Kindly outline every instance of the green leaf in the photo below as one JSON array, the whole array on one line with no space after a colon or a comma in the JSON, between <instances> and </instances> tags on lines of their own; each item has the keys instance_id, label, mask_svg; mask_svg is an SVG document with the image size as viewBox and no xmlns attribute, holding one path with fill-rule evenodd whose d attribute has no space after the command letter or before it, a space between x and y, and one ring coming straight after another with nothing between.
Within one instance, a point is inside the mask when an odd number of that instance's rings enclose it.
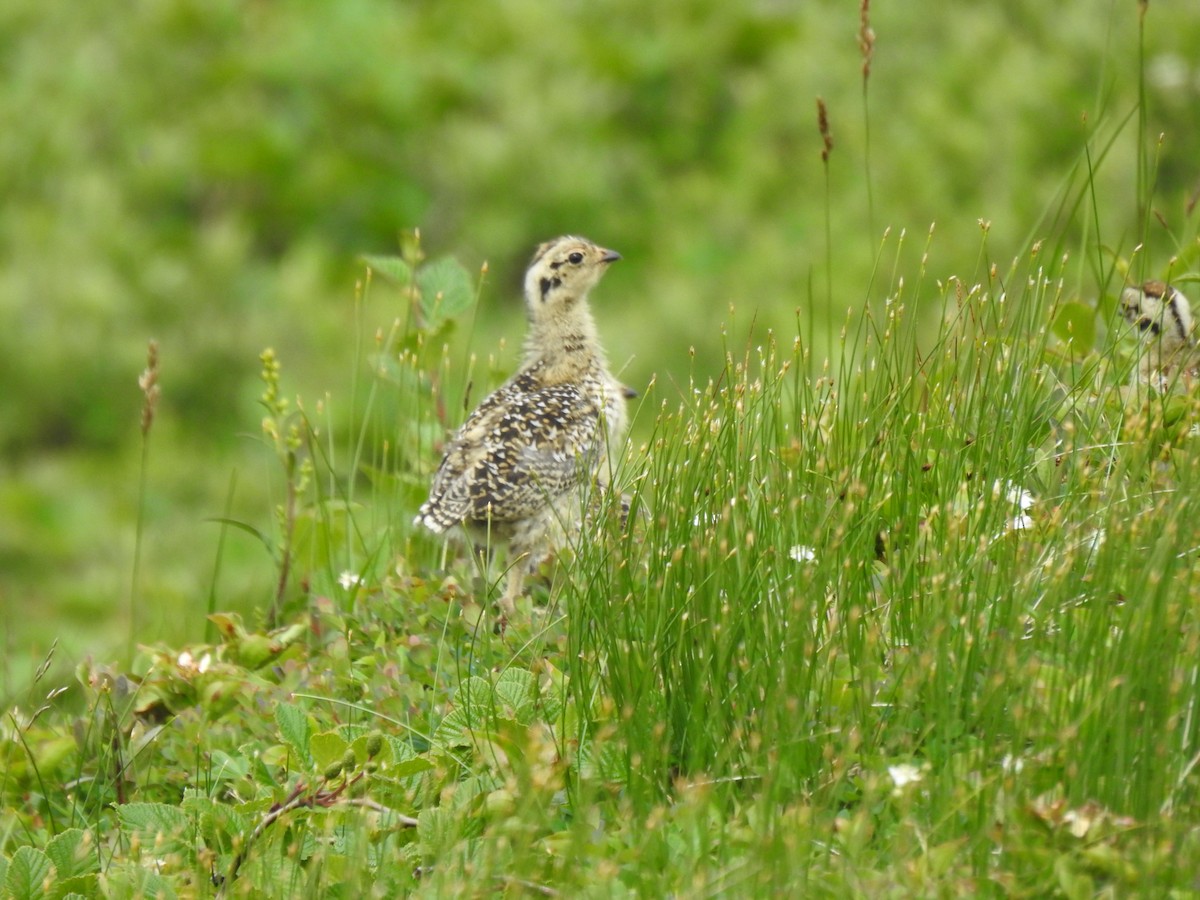
<instances>
[{"instance_id":1,"label":"green leaf","mask_svg":"<svg viewBox=\"0 0 1200 900\"><path fill-rule=\"evenodd\" d=\"M281 735L297 754L298 758L306 763L311 764L312 760L309 747L311 731L307 715L303 709L294 704L281 703L276 707L275 719Z\"/></svg>"},{"instance_id":2,"label":"green leaf","mask_svg":"<svg viewBox=\"0 0 1200 900\"><path fill-rule=\"evenodd\" d=\"M386 771L391 778L397 779L409 777L434 769L434 764L424 757L414 757L414 758L394 763L388 766Z\"/></svg>"},{"instance_id":3,"label":"green leaf","mask_svg":"<svg viewBox=\"0 0 1200 900\"><path fill-rule=\"evenodd\" d=\"M99 861L95 852L94 843L83 829L73 828L56 835L48 844L45 852L55 866L59 878L64 879L99 871Z\"/></svg>"},{"instance_id":4,"label":"green leaf","mask_svg":"<svg viewBox=\"0 0 1200 900\"><path fill-rule=\"evenodd\" d=\"M350 745L354 752L357 760L366 762L369 758L368 745L371 735L368 733L357 736ZM382 766L391 762L393 758L391 743L384 740L372 761Z\"/></svg>"},{"instance_id":5,"label":"green leaf","mask_svg":"<svg viewBox=\"0 0 1200 900\"><path fill-rule=\"evenodd\" d=\"M409 742L395 737L394 735L385 735L385 741L389 746L391 755L391 759L393 764L409 760L417 757L417 752Z\"/></svg>"},{"instance_id":6,"label":"green leaf","mask_svg":"<svg viewBox=\"0 0 1200 900\"><path fill-rule=\"evenodd\" d=\"M433 740L435 745L442 748L449 748L470 746L474 744L474 732L484 720L478 716L474 716L467 710L463 708L455 708L445 716L435 732Z\"/></svg>"},{"instance_id":7,"label":"green leaf","mask_svg":"<svg viewBox=\"0 0 1200 900\"><path fill-rule=\"evenodd\" d=\"M312 736L309 743L309 747L315 766L319 771L323 771L333 763L341 761L349 745L339 734L331 731L317 734Z\"/></svg>"},{"instance_id":8,"label":"green leaf","mask_svg":"<svg viewBox=\"0 0 1200 900\"><path fill-rule=\"evenodd\" d=\"M100 889L99 875L95 873L77 876L55 883L54 894L58 900L86 900L104 895Z\"/></svg>"},{"instance_id":9,"label":"green leaf","mask_svg":"<svg viewBox=\"0 0 1200 900\"><path fill-rule=\"evenodd\" d=\"M241 756L233 756L219 749L214 749L211 753L211 771L210 778L217 783L234 780L249 776L251 768L251 760Z\"/></svg>"},{"instance_id":10,"label":"green leaf","mask_svg":"<svg viewBox=\"0 0 1200 900\"><path fill-rule=\"evenodd\" d=\"M199 823L200 832L205 842L211 847L228 846L234 836L245 834L253 828L250 821L234 808L206 796L194 794L183 799L182 808Z\"/></svg>"},{"instance_id":11,"label":"green leaf","mask_svg":"<svg viewBox=\"0 0 1200 900\"><path fill-rule=\"evenodd\" d=\"M1096 337L1095 311L1091 306L1076 302L1066 302L1061 305L1056 313L1052 327L1055 335L1071 347L1072 355L1079 356L1085 355L1094 348Z\"/></svg>"},{"instance_id":12,"label":"green leaf","mask_svg":"<svg viewBox=\"0 0 1200 900\"><path fill-rule=\"evenodd\" d=\"M361 259L364 264L390 282L403 286L408 286L412 281L412 268L406 261L399 257L389 256L363 255Z\"/></svg>"},{"instance_id":13,"label":"green leaf","mask_svg":"<svg viewBox=\"0 0 1200 900\"><path fill-rule=\"evenodd\" d=\"M454 257L442 257L422 267L417 274L417 283L421 292L421 305L428 324L431 328L443 320L454 317L470 307L474 297L474 292L470 275Z\"/></svg>"},{"instance_id":14,"label":"green leaf","mask_svg":"<svg viewBox=\"0 0 1200 900\"><path fill-rule=\"evenodd\" d=\"M515 720L523 724L529 724L536 710L538 687L536 675L526 670L517 668L509 668L500 674L495 685L494 693L500 707L496 711L497 715Z\"/></svg>"},{"instance_id":15,"label":"green leaf","mask_svg":"<svg viewBox=\"0 0 1200 900\"><path fill-rule=\"evenodd\" d=\"M53 880L54 867L49 857L41 851L25 845L16 851L9 864L4 883L6 895L18 900L31 900L48 896L45 887L48 879Z\"/></svg>"},{"instance_id":16,"label":"green leaf","mask_svg":"<svg viewBox=\"0 0 1200 900\"><path fill-rule=\"evenodd\" d=\"M493 714L494 692L490 682L477 676L472 676L461 683L453 698L454 707L443 719L433 737L434 744L444 748L473 745L474 741L474 731L485 728Z\"/></svg>"},{"instance_id":17,"label":"green leaf","mask_svg":"<svg viewBox=\"0 0 1200 900\"><path fill-rule=\"evenodd\" d=\"M161 875L157 871L150 869L143 869L136 874L130 872L129 880L134 889L134 896L152 897L158 900L174 900L177 895L172 885Z\"/></svg>"},{"instance_id":18,"label":"green leaf","mask_svg":"<svg viewBox=\"0 0 1200 900\"><path fill-rule=\"evenodd\" d=\"M444 810L440 808L432 808L423 810L419 813L417 831L419 840L424 847L426 854L435 855L443 848L450 846L457 838L452 817Z\"/></svg>"},{"instance_id":19,"label":"green leaf","mask_svg":"<svg viewBox=\"0 0 1200 900\"><path fill-rule=\"evenodd\" d=\"M477 716L489 716L492 707L494 690L491 683L486 679L476 676L471 676L460 684L454 695L453 702L455 707L470 710Z\"/></svg>"},{"instance_id":20,"label":"green leaf","mask_svg":"<svg viewBox=\"0 0 1200 900\"><path fill-rule=\"evenodd\" d=\"M579 766L581 774L587 778L594 778L608 783L624 784L627 776L627 758L618 745L612 742L605 741L600 743L584 742L579 746Z\"/></svg>"},{"instance_id":21,"label":"green leaf","mask_svg":"<svg viewBox=\"0 0 1200 900\"><path fill-rule=\"evenodd\" d=\"M148 832L155 835L177 836L190 826L190 817L178 807L161 803L128 803L118 807L118 813L123 825L128 829Z\"/></svg>"}]
</instances>

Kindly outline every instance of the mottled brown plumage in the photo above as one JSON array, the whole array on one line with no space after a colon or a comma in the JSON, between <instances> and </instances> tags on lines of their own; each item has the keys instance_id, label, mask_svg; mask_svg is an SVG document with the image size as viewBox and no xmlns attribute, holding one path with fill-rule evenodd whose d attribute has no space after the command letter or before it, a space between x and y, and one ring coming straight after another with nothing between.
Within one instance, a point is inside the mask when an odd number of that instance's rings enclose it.
<instances>
[{"instance_id":1,"label":"mottled brown plumage","mask_svg":"<svg viewBox=\"0 0 1200 900\"><path fill-rule=\"evenodd\" d=\"M625 389L609 371L586 299L589 291L619 255L581 238L568 236L540 245L531 262L524 281L529 326L523 365L510 380L484 399L446 446L444 457L434 476L429 498L422 506L414 522L440 534L461 525L478 548L507 544L512 564L501 606L511 616L526 570L537 567L581 521L585 496L592 485L607 483L609 449L622 439L626 427Z\"/></svg>"}]
</instances>

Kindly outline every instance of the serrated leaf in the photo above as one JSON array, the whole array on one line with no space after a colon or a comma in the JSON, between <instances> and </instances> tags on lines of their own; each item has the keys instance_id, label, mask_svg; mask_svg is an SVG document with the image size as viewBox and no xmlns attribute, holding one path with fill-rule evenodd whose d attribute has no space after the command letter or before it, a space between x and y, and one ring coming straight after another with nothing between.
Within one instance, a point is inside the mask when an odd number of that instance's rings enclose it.
<instances>
[{"instance_id":1,"label":"serrated leaf","mask_svg":"<svg viewBox=\"0 0 1200 900\"><path fill-rule=\"evenodd\" d=\"M276 723L284 740L292 747L299 759L311 765L312 759L309 748L311 730L306 712L296 704L281 703L276 707L275 714Z\"/></svg>"},{"instance_id":2,"label":"serrated leaf","mask_svg":"<svg viewBox=\"0 0 1200 900\"><path fill-rule=\"evenodd\" d=\"M449 748L471 746L474 742L474 731L483 721L480 717L463 708L457 708L450 711L443 719L434 735L434 745L443 748Z\"/></svg>"},{"instance_id":3,"label":"serrated leaf","mask_svg":"<svg viewBox=\"0 0 1200 900\"><path fill-rule=\"evenodd\" d=\"M157 900L173 900L178 896L171 884L161 875L157 871L150 869L143 869L136 881L137 889L137 896L153 897Z\"/></svg>"},{"instance_id":4,"label":"serrated leaf","mask_svg":"<svg viewBox=\"0 0 1200 900\"><path fill-rule=\"evenodd\" d=\"M81 900L103 896L100 889L99 876L96 872L85 875L81 875L55 883L55 895L58 900Z\"/></svg>"},{"instance_id":5,"label":"serrated leaf","mask_svg":"<svg viewBox=\"0 0 1200 900\"><path fill-rule=\"evenodd\" d=\"M309 747L315 766L319 771L323 771L330 765L336 762L341 762L345 753L349 746L344 738L335 732L324 732L312 736L309 743Z\"/></svg>"},{"instance_id":6,"label":"serrated leaf","mask_svg":"<svg viewBox=\"0 0 1200 900\"><path fill-rule=\"evenodd\" d=\"M129 829L149 832L154 835L177 836L190 826L189 816L178 807L160 803L128 803L118 807L118 813L123 825Z\"/></svg>"},{"instance_id":7,"label":"serrated leaf","mask_svg":"<svg viewBox=\"0 0 1200 900\"><path fill-rule=\"evenodd\" d=\"M403 286L411 285L412 279L412 268L406 261L399 257L391 256L364 255L360 258L364 264L390 282Z\"/></svg>"},{"instance_id":8,"label":"serrated leaf","mask_svg":"<svg viewBox=\"0 0 1200 900\"><path fill-rule=\"evenodd\" d=\"M486 774L468 777L459 782L450 801L451 807L455 809L468 809L477 808L479 804L489 792L502 786L502 781L495 776Z\"/></svg>"},{"instance_id":9,"label":"serrated leaf","mask_svg":"<svg viewBox=\"0 0 1200 900\"><path fill-rule=\"evenodd\" d=\"M494 694L499 707L496 711L497 715L515 720L528 725L536 709L536 703L538 690L537 679L532 673L524 669L510 668L500 674L494 688Z\"/></svg>"},{"instance_id":10,"label":"serrated leaf","mask_svg":"<svg viewBox=\"0 0 1200 900\"><path fill-rule=\"evenodd\" d=\"M514 667L510 667L501 672L497 677L494 687L496 692L500 693L501 689L515 686L526 694L532 694L536 692L537 684L537 677L531 672L526 669Z\"/></svg>"},{"instance_id":11,"label":"serrated leaf","mask_svg":"<svg viewBox=\"0 0 1200 900\"><path fill-rule=\"evenodd\" d=\"M454 708L445 716L434 735L434 744L444 748L469 746L474 742L473 731L484 727L493 714L494 697L493 688L488 681L477 676L472 676L461 683L453 698Z\"/></svg>"},{"instance_id":12,"label":"serrated leaf","mask_svg":"<svg viewBox=\"0 0 1200 900\"><path fill-rule=\"evenodd\" d=\"M493 702L493 688L491 683L487 680L478 676L471 676L460 684L453 697L453 703L455 707L474 710L481 715L485 715L489 712Z\"/></svg>"},{"instance_id":13,"label":"serrated leaf","mask_svg":"<svg viewBox=\"0 0 1200 900\"><path fill-rule=\"evenodd\" d=\"M420 268L415 279L420 289L422 309L429 327L460 314L471 305L474 295L471 277L465 268L453 257L442 257Z\"/></svg>"},{"instance_id":14,"label":"serrated leaf","mask_svg":"<svg viewBox=\"0 0 1200 900\"><path fill-rule=\"evenodd\" d=\"M401 739L389 734L385 734L385 740L390 747L393 762L399 762L413 758L419 753L409 742Z\"/></svg>"},{"instance_id":15,"label":"serrated leaf","mask_svg":"<svg viewBox=\"0 0 1200 900\"><path fill-rule=\"evenodd\" d=\"M93 842L89 840L86 832L74 827L57 835L47 844L45 852L54 865L59 879L67 879L76 876L99 871L99 861L94 850Z\"/></svg>"},{"instance_id":16,"label":"serrated leaf","mask_svg":"<svg viewBox=\"0 0 1200 900\"><path fill-rule=\"evenodd\" d=\"M440 808L432 808L423 810L419 813L417 829L418 837L427 854L436 855L437 851L453 842L456 837L451 816L445 811Z\"/></svg>"},{"instance_id":17,"label":"serrated leaf","mask_svg":"<svg viewBox=\"0 0 1200 900\"><path fill-rule=\"evenodd\" d=\"M579 746L578 763L581 774L586 778L599 780L607 783L624 784L626 780L626 756L619 746L610 742L598 743L584 742Z\"/></svg>"},{"instance_id":18,"label":"serrated leaf","mask_svg":"<svg viewBox=\"0 0 1200 900\"><path fill-rule=\"evenodd\" d=\"M54 867L49 857L42 851L26 846L18 849L10 861L5 878L6 895L18 900L31 900L47 896L45 886L53 877Z\"/></svg>"}]
</instances>

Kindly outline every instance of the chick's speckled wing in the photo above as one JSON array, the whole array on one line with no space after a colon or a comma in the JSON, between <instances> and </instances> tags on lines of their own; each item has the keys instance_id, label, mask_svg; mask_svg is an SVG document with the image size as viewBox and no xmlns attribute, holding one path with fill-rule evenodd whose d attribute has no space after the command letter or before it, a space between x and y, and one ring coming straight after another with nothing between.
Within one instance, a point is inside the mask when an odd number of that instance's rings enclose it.
<instances>
[{"instance_id":1,"label":"chick's speckled wing","mask_svg":"<svg viewBox=\"0 0 1200 900\"><path fill-rule=\"evenodd\" d=\"M540 385L532 377L519 377L484 400L451 441L433 481L429 499L422 507L417 520L439 532L465 521L517 522L538 513L557 497L577 487L594 461L599 447L601 409L573 384Z\"/></svg>"}]
</instances>

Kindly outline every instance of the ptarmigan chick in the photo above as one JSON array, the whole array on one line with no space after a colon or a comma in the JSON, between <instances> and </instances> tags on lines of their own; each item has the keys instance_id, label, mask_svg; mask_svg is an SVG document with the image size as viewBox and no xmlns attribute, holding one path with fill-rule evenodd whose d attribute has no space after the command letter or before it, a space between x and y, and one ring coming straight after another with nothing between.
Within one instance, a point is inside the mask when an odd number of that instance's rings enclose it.
<instances>
[{"instance_id":1,"label":"ptarmigan chick","mask_svg":"<svg viewBox=\"0 0 1200 900\"><path fill-rule=\"evenodd\" d=\"M1167 386L1167 377L1174 365L1182 365L1189 368L1195 365L1196 340L1190 302L1179 290L1161 281L1148 281L1139 287L1131 286L1125 288L1121 297L1121 310L1124 317L1138 329L1143 347L1138 377L1143 381L1161 387Z\"/></svg>"},{"instance_id":2,"label":"ptarmigan chick","mask_svg":"<svg viewBox=\"0 0 1200 900\"><path fill-rule=\"evenodd\" d=\"M533 257L523 283L529 324L521 370L481 402L450 441L434 477L429 497L414 520L438 535L461 525L478 548L508 545L511 571L499 605L511 617L527 571L535 570L580 524L591 487L607 485L608 454L624 436L627 420L624 388L609 371L587 300L588 292L621 255L578 237L566 236L540 245Z\"/></svg>"}]
</instances>

